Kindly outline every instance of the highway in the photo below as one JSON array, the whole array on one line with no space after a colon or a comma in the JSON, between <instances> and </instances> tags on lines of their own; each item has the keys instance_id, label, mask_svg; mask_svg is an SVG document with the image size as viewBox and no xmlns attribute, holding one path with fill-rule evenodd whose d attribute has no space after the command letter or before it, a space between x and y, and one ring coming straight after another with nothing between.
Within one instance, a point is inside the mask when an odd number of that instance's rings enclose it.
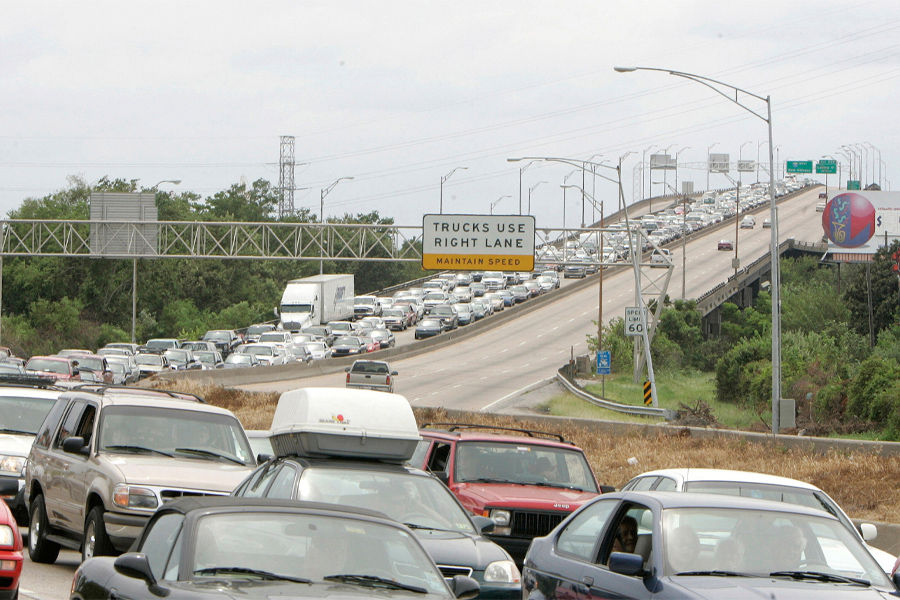
<instances>
[{"instance_id":1,"label":"highway","mask_svg":"<svg viewBox=\"0 0 900 600\"><path fill-rule=\"evenodd\" d=\"M414 406L451 408L478 411L489 410L515 398L529 387L553 376L572 354L581 355L587 352L586 335L597 331L594 322L598 316L598 286L589 286L569 296L563 296L539 309L479 334L414 357L391 361L398 374L394 392L405 395ZM695 298L726 280L731 273L732 252L716 251L718 239L734 239L734 221L730 225L697 234L687 244L686 298ZM42 600L61 600L66 598L80 554L64 550L55 565L32 564L26 550L20 596ZM821 213L814 212L820 187L813 187L779 204L780 238L814 242L821 239ZM624 316L625 307L634 305L634 275L632 269L616 270L616 274L604 276L603 321ZM762 229L762 221L769 216L769 206L756 209L757 225L753 230L741 229L738 250L742 265L746 265L769 252L770 229ZM300 387L320 386L343 387L345 374L339 373L286 381L239 386L247 390L279 392ZM680 240L672 246L674 268L668 291L670 298L681 298L681 244ZM411 343L411 329L398 336L402 343ZM664 269L648 269L651 275L662 275Z\"/></svg>"},{"instance_id":2,"label":"highway","mask_svg":"<svg viewBox=\"0 0 900 600\"><path fill-rule=\"evenodd\" d=\"M596 331L599 291L597 286L591 286L574 294L562 297L542 308L475 336L414 357L391 361L398 374L394 391L405 396L415 406L485 411L515 397L528 388L555 375L558 368L573 355L587 354L586 336ZM699 233L686 244L686 298L696 298L726 280L733 271L730 263L735 253L717 250L718 239L735 239L734 221L730 225ZM814 211L820 187L812 187L779 204L780 238L814 242L822 239L821 214ZM626 306L635 306L635 283L633 269L624 269L604 277L603 302L603 322L623 316ZM762 228L762 221L770 216L768 205L756 209L757 223L756 228L739 230L738 253L743 266L768 253L772 230ZM238 386L247 390L280 392L299 387L344 386L344 373L337 373L293 380ZM670 298L682 298L682 248L679 240L671 246L674 267L668 290ZM651 277L662 276L664 269L645 269Z\"/></svg>"}]
</instances>

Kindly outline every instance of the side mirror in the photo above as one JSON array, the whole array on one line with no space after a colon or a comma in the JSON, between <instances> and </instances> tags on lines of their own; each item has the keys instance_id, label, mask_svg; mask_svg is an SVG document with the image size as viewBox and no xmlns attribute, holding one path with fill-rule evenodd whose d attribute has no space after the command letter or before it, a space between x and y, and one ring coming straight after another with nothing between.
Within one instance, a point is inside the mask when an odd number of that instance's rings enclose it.
<instances>
[{"instance_id":1,"label":"side mirror","mask_svg":"<svg viewBox=\"0 0 900 600\"><path fill-rule=\"evenodd\" d=\"M86 455L90 452L88 448L85 444L84 438L80 436L69 436L63 441L62 448L65 453Z\"/></svg>"},{"instance_id":2,"label":"side mirror","mask_svg":"<svg viewBox=\"0 0 900 600\"><path fill-rule=\"evenodd\" d=\"M456 575L448 583L449 586L455 597L460 600L466 600L476 598L480 593L480 586L478 582L469 576Z\"/></svg>"},{"instance_id":3,"label":"side mirror","mask_svg":"<svg viewBox=\"0 0 900 600\"><path fill-rule=\"evenodd\" d=\"M642 555L620 552L614 552L610 554L609 563L609 570L613 572L629 576L640 575L643 571L643 559Z\"/></svg>"},{"instance_id":4,"label":"side mirror","mask_svg":"<svg viewBox=\"0 0 900 600\"><path fill-rule=\"evenodd\" d=\"M391 375L393 376L397 376L398 374L398 372L396 371L392 371Z\"/></svg>"},{"instance_id":5,"label":"side mirror","mask_svg":"<svg viewBox=\"0 0 900 600\"><path fill-rule=\"evenodd\" d=\"M344 370L344 371L349 373L351 369L350 367L346 367Z\"/></svg>"},{"instance_id":6,"label":"side mirror","mask_svg":"<svg viewBox=\"0 0 900 600\"><path fill-rule=\"evenodd\" d=\"M139 579L146 581L150 585L155 585L156 579L152 572L147 555L140 553L133 553L129 552L118 557L114 562L114 567L117 572L127 577Z\"/></svg>"},{"instance_id":7,"label":"side mirror","mask_svg":"<svg viewBox=\"0 0 900 600\"><path fill-rule=\"evenodd\" d=\"M877 538L878 534L877 528L874 524L868 523L860 523L859 528L860 532L864 540L868 542L873 540Z\"/></svg>"},{"instance_id":8,"label":"side mirror","mask_svg":"<svg viewBox=\"0 0 900 600\"><path fill-rule=\"evenodd\" d=\"M472 517L473 522L480 533L489 533L493 531L496 525L493 519L486 517L477 515Z\"/></svg>"}]
</instances>

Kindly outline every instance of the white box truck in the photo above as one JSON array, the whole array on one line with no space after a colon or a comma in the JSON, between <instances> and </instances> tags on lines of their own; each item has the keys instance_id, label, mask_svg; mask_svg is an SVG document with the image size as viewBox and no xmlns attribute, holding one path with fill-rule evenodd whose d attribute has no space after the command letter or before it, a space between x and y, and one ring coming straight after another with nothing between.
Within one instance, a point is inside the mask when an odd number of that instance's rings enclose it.
<instances>
[{"instance_id":1,"label":"white box truck","mask_svg":"<svg viewBox=\"0 0 900 600\"><path fill-rule=\"evenodd\" d=\"M325 324L330 321L352 319L354 311L354 276L350 274L324 274L288 281L281 300L280 307L276 311L281 321L281 328L287 331L298 331L308 326Z\"/></svg>"}]
</instances>

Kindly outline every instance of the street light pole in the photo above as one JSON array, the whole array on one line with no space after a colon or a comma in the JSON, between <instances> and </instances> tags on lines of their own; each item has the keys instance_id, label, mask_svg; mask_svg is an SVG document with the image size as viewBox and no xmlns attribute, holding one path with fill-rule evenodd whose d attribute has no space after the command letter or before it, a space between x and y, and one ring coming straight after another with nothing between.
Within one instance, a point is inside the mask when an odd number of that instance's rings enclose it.
<instances>
[{"instance_id":1,"label":"street light pole","mask_svg":"<svg viewBox=\"0 0 900 600\"><path fill-rule=\"evenodd\" d=\"M642 169L643 165L647 164L648 170L647 181L649 181L652 175L652 171L649 165L646 160L646 153L652 149L658 147L658 145L654 144L646 148L642 153ZM641 184L642 200L647 198L648 196L643 186L644 179L642 176L641 180ZM652 195L652 188L650 192Z\"/></svg>"},{"instance_id":2,"label":"street light pole","mask_svg":"<svg viewBox=\"0 0 900 600\"><path fill-rule=\"evenodd\" d=\"M566 188L565 184L571 176L580 171L574 170L568 174L564 177L563 192L564 193L563 198L563 235L565 238L566 220ZM582 169L582 173L584 172Z\"/></svg>"},{"instance_id":3,"label":"street light pole","mask_svg":"<svg viewBox=\"0 0 900 600\"><path fill-rule=\"evenodd\" d=\"M133 260L133 271L132 275L133 280L132 293L132 312L131 335L131 343L136 343L137 290L137 265L138 259L136 256ZM154 193L154 199L159 185L165 183L170 183L174 185L180 185L183 181L180 179L170 179L160 181L150 188ZM0 268L0 272L2 272L2 268Z\"/></svg>"},{"instance_id":4,"label":"street light pole","mask_svg":"<svg viewBox=\"0 0 900 600\"><path fill-rule=\"evenodd\" d=\"M457 167L455 168L445 176L441 177L440 186L440 203L439 214L443 214L443 186L446 181L458 170L464 170L468 168L464 166L462 167Z\"/></svg>"},{"instance_id":5,"label":"street light pole","mask_svg":"<svg viewBox=\"0 0 900 600\"><path fill-rule=\"evenodd\" d=\"M764 97L720 81L695 74L665 69L641 67L615 67L616 72L629 72L637 70L659 71L695 82L705 86L767 123L769 147L770 179L769 189L771 222L771 246L770 251L771 263L772 325L772 433L778 435L780 427L781 379L782 363L781 365L780 268L778 225L775 192L773 135L772 130L772 105L770 96ZM766 110L764 114L745 105L741 100L739 93L766 103ZM725 93L718 85L734 92L734 97L729 93Z\"/></svg>"},{"instance_id":6,"label":"street light pole","mask_svg":"<svg viewBox=\"0 0 900 600\"><path fill-rule=\"evenodd\" d=\"M547 183L547 181L539 181L539 182L529 188L528 193L528 215L531 215L531 195L534 189L536 189L539 185L543 183Z\"/></svg>"},{"instance_id":7,"label":"street light pole","mask_svg":"<svg viewBox=\"0 0 900 600\"><path fill-rule=\"evenodd\" d=\"M493 210L497 204L501 201L506 198L510 198L512 196L510 195L505 195L490 204L490 215L494 214L493 213Z\"/></svg>"},{"instance_id":8,"label":"street light pole","mask_svg":"<svg viewBox=\"0 0 900 600\"><path fill-rule=\"evenodd\" d=\"M756 175L756 183L760 182L759 181L759 176L760 154L760 150L762 146L768 143L768 142L764 140L758 144L757 154L756 169L755 167Z\"/></svg>"},{"instance_id":9,"label":"street light pole","mask_svg":"<svg viewBox=\"0 0 900 600\"><path fill-rule=\"evenodd\" d=\"M321 239L321 246L320 250L323 255L325 248L324 240L325 232L324 209L324 199L334 188L340 181L347 180L352 180L353 176L346 176L338 179L326 188L321 189L320 194L320 207ZM324 257L320 261L320 275L323 275L323 269Z\"/></svg>"},{"instance_id":10,"label":"street light pole","mask_svg":"<svg viewBox=\"0 0 900 600\"><path fill-rule=\"evenodd\" d=\"M678 194L677 190L678 186L678 163L680 154L684 151L692 147L684 147L676 152L675 171L675 185L674 187L676 191L676 195Z\"/></svg>"}]
</instances>

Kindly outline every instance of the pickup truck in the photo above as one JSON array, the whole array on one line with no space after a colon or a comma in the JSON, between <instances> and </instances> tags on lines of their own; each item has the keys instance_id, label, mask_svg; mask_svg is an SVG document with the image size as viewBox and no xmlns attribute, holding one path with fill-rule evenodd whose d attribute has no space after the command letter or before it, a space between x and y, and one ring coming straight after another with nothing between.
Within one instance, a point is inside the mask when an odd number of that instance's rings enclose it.
<instances>
[{"instance_id":1,"label":"pickup truck","mask_svg":"<svg viewBox=\"0 0 900 600\"><path fill-rule=\"evenodd\" d=\"M222 354L225 359L236 347L240 345L243 341L237 332L233 330L209 330L204 335L202 339L204 341L212 342L217 350Z\"/></svg>"},{"instance_id":2,"label":"pickup truck","mask_svg":"<svg viewBox=\"0 0 900 600\"><path fill-rule=\"evenodd\" d=\"M397 371L393 371L389 363L383 361L363 360L356 360L352 366L346 369L346 388L368 389L393 393L393 378L398 375Z\"/></svg>"}]
</instances>

